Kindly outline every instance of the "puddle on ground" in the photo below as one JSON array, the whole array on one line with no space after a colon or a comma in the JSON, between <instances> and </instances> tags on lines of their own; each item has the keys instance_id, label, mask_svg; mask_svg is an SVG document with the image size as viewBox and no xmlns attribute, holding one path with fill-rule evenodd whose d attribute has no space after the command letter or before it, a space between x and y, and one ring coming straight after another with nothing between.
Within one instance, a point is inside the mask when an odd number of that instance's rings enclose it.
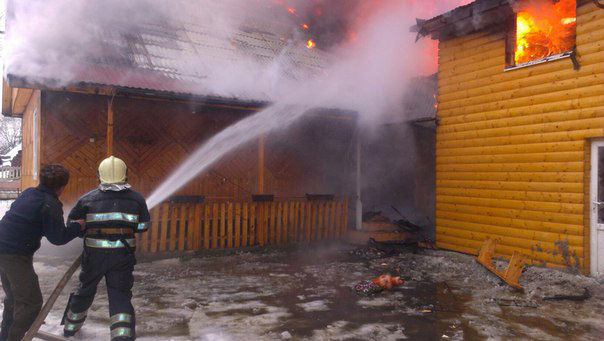
<instances>
[{"instance_id":1,"label":"puddle on ground","mask_svg":"<svg viewBox=\"0 0 604 341\"><path fill-rule=\"evenodd\" d=\"M393 340L406 338L428 340L440 339L445 335L453 339L478 339L477 334L461 317L466 296L454 294L447 283L417 282L408 282L403 286L368 297L358 296L351 287L361 280L369 279L380 274L369 268L368 261L345 252L324 252L312 256L287 253L254 255L245 260L239 256L228 259L183 262L179 264L188 268L180 273L180 280L191 279L201 273L203 277L212 277L228 291L252 293L239 298L234 295L226 295L223 290L213 291L206 287L200 290L198 299L188 295L188 299L194 299L198 302L187 306L192 310L199 309L204 315L204 322L215 321L238 320L244 324L266 315L268 320L278 318L276 323L268 323L263 334L276 336L287 331L295 339L338 339L338 335L347 335L342 339L381 339L381 335L390 334ZM155 297L147 297L148 302L158 309L154 312L146 312L160 316L175 293L159 285L153 285L151 290L143 290L149 294L155 291ZM282 310L275 317L268 318L270 314L275 314L275 307ZM188 333L190 327L183 326L180 335Z\"/></svg>"},{"instance_id":2,"label":"puddle on ground","mask_svg":"<svg viewBox=\"0 0 604 341\"><path fill-rule=\"evenodd\" d=\"M173 340L277 340L281 339L304 340L476 340L499 339L548 339L555 340L576 339L599 340L601 313L586 314L586 305L540 302L534 307L503 306L489 298L506 298L523 302L529 298L524 294L517 294L489 282L490 275L476 266L472 258L459 255L425 252L425 254L367 258L345 247L327 248L305 246L297 250L268 250L224 256L211 255L147 262L142 261L136 266L133 304L136 310L138 340L142 341ZM108 337L108 315L105 289L101 286L82 335L76 335L75 340ZM406 283L400 287L368 297L358 296L351 288L357 283L387 273L395 274L398 268ZM50 321L60 320L61 307L52 310ZM50 273L39 276L44 280L50 277L51 266L39 268ZM576 313L558 314L565 307L577 309ZM49 331L58 332L61 326L54 326ZM66 301L66 291L61 300Z\"/></svg>"}]
</instances>

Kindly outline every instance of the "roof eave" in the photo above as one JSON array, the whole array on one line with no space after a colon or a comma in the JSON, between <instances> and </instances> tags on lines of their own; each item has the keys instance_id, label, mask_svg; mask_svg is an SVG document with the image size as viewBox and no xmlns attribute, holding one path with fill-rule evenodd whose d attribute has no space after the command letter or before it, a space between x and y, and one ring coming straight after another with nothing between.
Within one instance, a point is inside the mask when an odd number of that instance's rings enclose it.
<instances>
[{"instance_id":1,"label":"roof eave","mask_svg":"<svg viewBox=\"0 0 604 341\"><path fill-rule=\"evenodd\" d=\"M246 100L234 98L186 93L181 93L149 89L100 84L81 82L65 85L55 81L44 80L34 81L26 78L9 75L7 84L13 88L27 88L51 91L56 91L91 94L109 96L117 95L121 96L130 97L134 96L139 97L154 98L172 100L178 100L202 103L206 105L217 107L229 107L241 110L256 111L261 109L270 104L268 101L254 100ZM3 114L6 115L5 111L3 105Z\"/></svg>"}]
</instances>

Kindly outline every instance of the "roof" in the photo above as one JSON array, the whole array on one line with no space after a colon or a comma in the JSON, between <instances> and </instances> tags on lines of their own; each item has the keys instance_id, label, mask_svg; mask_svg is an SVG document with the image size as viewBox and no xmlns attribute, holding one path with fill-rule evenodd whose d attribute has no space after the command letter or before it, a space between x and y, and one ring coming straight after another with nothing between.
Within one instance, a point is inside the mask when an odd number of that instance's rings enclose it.
<instances>
[{"instance_id":1,"label":"roof","mask_svg":"<svg viewBox=\"0 0 604 341\"><path fill-rule=\"evenodd\" d=\"M418 33L417 39L429 35L432 39L443 40L466 35L489 28L489 29L498 30L515 20L516 15L514 9L522 0L475 0L473 3L458 7L448 12L427 20L417 19L417 24L411 27L411 31ZM580 6L594 0L577 0L577 6Z\"/></svg>"},{"instance_id":2,"label":"roof","mask_svg":"<svg viewBox=\"0 0 604 341\"><path fill-rule=\"evenodd\" d=\"M432 39L444 40L459 36L465 35L491 27L495 28L507 23L510 19L514 18L513 6L518 0L477 0L469 4L458 7L448 12L427 20L418 19L416 25L411 28L411 32L418 32L418 39L424 36L430 35Z\"/></svg>"},{"instance_id":3,"label":"roof","mask_svg":"<svg viewBox=\"0 0 604 341\"><path fill-rule=\"evenodd\" d=\"M64 87L70 85L95 85L115 87L125 91L141 91L148 94L168 94L217 97L249 102L270 102L274 86L298 81L321 73L326 64L326 55L318 49L307 49L302 41L293 42L292 37L280 34L285 23L277 20L252 27L239 26L231 32L218 31L203 21L190 17L181 20L168 22L149 22L131 27L107 29L96 36L101 54L80 59L66 58L61 67L39 63L32 68L28 62L14 58L12 62L7 63L6 77L12 87ZM49 54L41 47L33 52L40 59ZM215 2L205 1L207 6L220 6ZM9 22L8 34L14 24Z\"/></svg>"}]
</instances>

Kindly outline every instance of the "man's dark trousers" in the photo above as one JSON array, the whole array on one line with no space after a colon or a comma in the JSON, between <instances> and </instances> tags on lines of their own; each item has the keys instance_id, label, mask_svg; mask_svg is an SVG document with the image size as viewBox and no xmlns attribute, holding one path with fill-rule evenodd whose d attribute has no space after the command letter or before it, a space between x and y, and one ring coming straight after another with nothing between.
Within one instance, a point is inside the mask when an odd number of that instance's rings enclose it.
<instances>
[{"instance_id":1,"label":"man's dark trousers","mask_svg":"<svg viewBox=\"0 0 604 341\"><path fill-rule=\"evenodd\" d=\"M0 335L0 341L20 341L34 321L42 306L43 300L39 285L38 278L34 270L32 256L13 254L0 254L0 277L5 294L3 318Z\"/></svg>"}]
</instances>

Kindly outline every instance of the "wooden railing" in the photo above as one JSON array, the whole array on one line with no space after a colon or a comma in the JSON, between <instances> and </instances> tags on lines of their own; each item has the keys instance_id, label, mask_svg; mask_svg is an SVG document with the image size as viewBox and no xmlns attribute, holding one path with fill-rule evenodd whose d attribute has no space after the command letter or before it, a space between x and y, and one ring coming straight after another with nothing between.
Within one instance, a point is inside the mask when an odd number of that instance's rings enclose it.
<instances>
[{"instance_id":1,"label":"wooden railing","mask_svg":"<svg viewBox=\"0 0 604 341\"><path fill-rule=\"evenodd\" d=\"M13 180L20 179L21 175L21 167L1 166L0 167L0 180Z\"/></svg>"},{"instance_id":2,"label":"wooden railing","mask_svg":"<svg viewBox=\"0 0 604 341\"><path fill-rule=\"evenodd\" d=\"M194 203L165 203L151 210L151 226L148 231L137 237L137 250L142 253L182 252L190 250L235 248L283 244L294 242L306 242L338 239L343 235L347 227L348 207L347 198L326 201L289 200L270 202L233 201Z\"/></svg>"}]
</instances>

